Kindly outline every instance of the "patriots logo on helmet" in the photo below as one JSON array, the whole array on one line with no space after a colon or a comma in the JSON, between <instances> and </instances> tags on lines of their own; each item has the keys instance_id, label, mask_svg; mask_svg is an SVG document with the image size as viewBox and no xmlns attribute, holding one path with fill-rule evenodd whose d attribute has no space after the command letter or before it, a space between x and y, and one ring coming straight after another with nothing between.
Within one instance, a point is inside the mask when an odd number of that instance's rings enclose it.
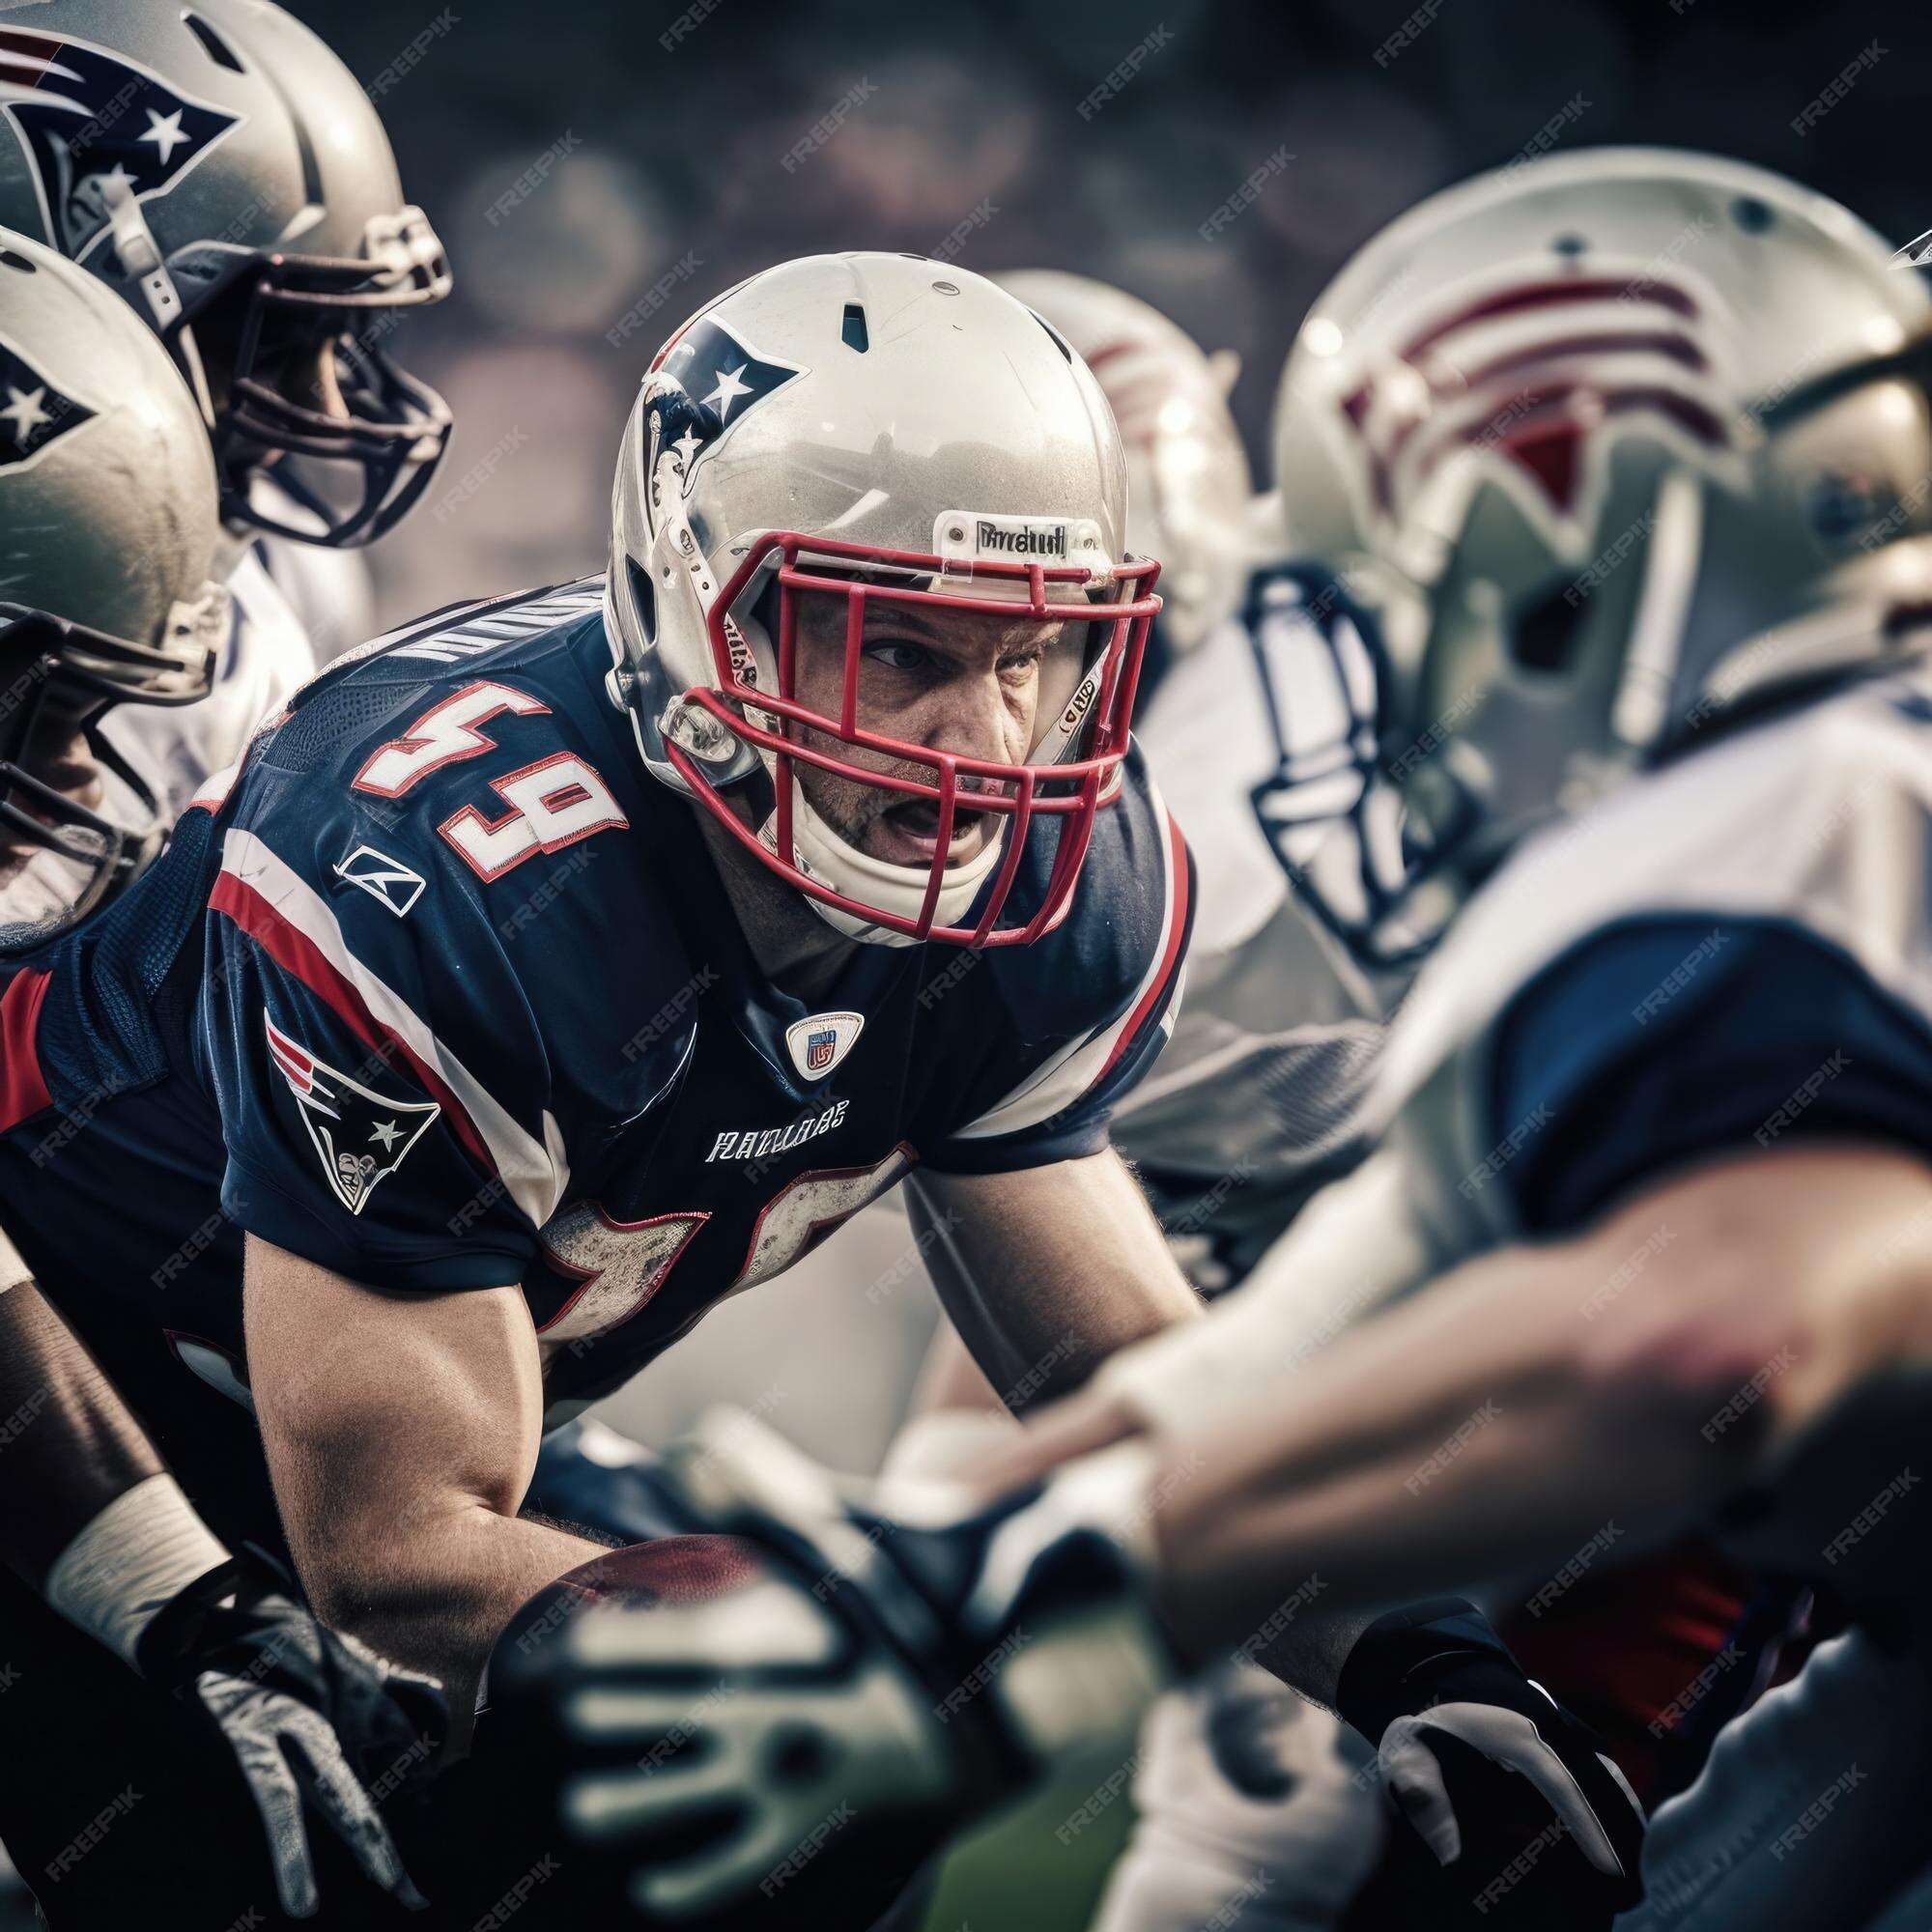
<instances>
[{"instance_id":1,"label":"patriots logo on helmet","mask_svg":"<svg viewBox=\"0 0 1932 1932\"><path fill-rule=\"evenodd\" d=\"M240 118L179 94L154 72L103 48L50 33L0 28L0 104L32 162L48 243L76 261L90 254L110 224L109 189L119 184L141 202L165 193L237 125Z\"/></svg>"},{"instance_id":2,"label":"patriots logo on helmet","mask_svg":"<svg viewBox=\"0 0 1932 1932\"><path fill-rule=\"evenodd\" d=\"M376 1185L397 1168L440 1111L437 1103L398 1101L380 1094L323 1063L292 1037L278 1030L264 1014L270 1056L290 1086L332 1193L351 1213L358 1216Z\"/></svg>"},{"instance_id":3,"label":"patriots logo on helmet","mask_svg":"<svg viewBox=\"0 0 1932 1932\"><path fill-rule=\"evenodd\" d=\"M1409 525L1422 499L1445 486L1470 494L1480 479L1501 485L1561 555L1586 557L1608 475L1610 445L1627 433L1662 436L1713 477L1737 479L1743 430L1724 399L1727 346L1709 299L1644 266L1599 262L1555 272L1514 265L1489 285L1463 291L1453 307L1394 346L1337 401L1366 458L1367 514L1387 528Z\"/></svg>"},{"instance_id":4,"label":"patriots logo on helmet","mask_svg":"<svg viewBox=\"0 0 1932 1932\"><path fill-rule=\"evenodd\" d=\"M95 418L96 412L57 388L4 341L0 341L0 470L29 466L62 437Z\"/></svg>"},{"instance_id":5,"label":"patriots logo on helmet","mask_svg":"<svg viewBox=\"0 0 1932 1932\"><path fill-rule=\"evenodd\" d=\"M650 368L646 391L652 438L649 471L654 474L659 453L674 449L682 459L685 493L690 494L696 465L757 404L807 370L801 366L762 356L716 320L701 316L672 339Z\"/></svg>"}]
</instances>

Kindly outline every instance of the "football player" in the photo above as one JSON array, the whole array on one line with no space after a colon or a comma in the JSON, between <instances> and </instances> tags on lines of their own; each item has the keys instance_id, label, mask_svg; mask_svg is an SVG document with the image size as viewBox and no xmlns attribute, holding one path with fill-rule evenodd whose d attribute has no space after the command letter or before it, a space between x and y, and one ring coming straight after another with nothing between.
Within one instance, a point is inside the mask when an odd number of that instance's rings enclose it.
<instances>
[{"instance_id":1,"label":"football player","mask_svg":"<svg viewBox=\"0 0 1932 1932\"><path fill-rule=\"evenodd\" d=\"M855 1577L831 1602L796 1588L797 1622L836 1647L872 1605L905 1694L896 1714L949 1752L951 1804L991 1795L974 1748L929 1714L973 1668L980 1749L1033 1762L1013 1617L1034 1644L1136 1596L1113 1580L1140 1566L1168 1634L1191 1659L1269 1638L1273 1662L1379 1743L1383 1776L1444 1858L1462 1853L1478 1915L1532 1892L1565 1833L1599 1869L1633 1878L1630 1811L1610 1776L1459 1599L1378 1617L1411 1592L1542 1572L1545 1608L1624 1535L1648 1537L1750 1493L1751 1548L1839 1587L1911 1473L1928 1307L1923 863L1928 576L1926 296L1845 210L1762 172L1697 156L1617 151L1553 161L1428 202L1366 249L1303 326L1288 393L1289 517L1367 587L1381 622L1333 680L1343 730L1281 817L1310 834L1293 857L1300 889L1341 940L1375 968L1435 949L1394 1029L1373 1102L1389 1149L1315 1206L1247 1287L1206 1321L1116 1358L1005 1470L1046 1484L942 1534L949 1573L909 1517L798 1516L808 1477L738 1439L703 1457L696 1489L746 1496L810 1577L835 1560ZM1679 1879L1659 1922L1769 1897L1811 1800L1772 1806ZM1488 1758L1559 1789L1551 1833L1472 1854ZM764 1678L762 1700L716 1698L679 1737L694 1763L802 1717ZM1336 1296L1345 1265L1396 1304L1332 1347L1292 1406L1279 1397ZM597 1633L634 1695L654 1660L687 1669L706 1655L700 1630ZM1874 1909L1918 1857L1897 1833L1820 1922ZM1897 1543L1853 1594L1923 1591ZM662 1830L679 1811L678 1778L660 1774L631 1820ZM729 1887L729 1840L686 1864L684 1883ZM1776 1699L1740 1735L1789 1728L1791 1701ZM1699 1789L1750 1780L1721 1752ZM1378 291L1414 278L1397 318ZM664 1717L635 1706L633 1739Z\"/></svg>"},{"instance_id":2,"label":"football player","mask_svg":"<svg viewBox=\"0 0 1932 1932\"><path fill-rule=\"evenodd\" d=\"M217 0L171 11L134 0L66 0L58 10L0 3L0 225L38 240L99 276L152 327L195 397L216 460L222 508L214 573L231 590L232 620L212 689L193 706L119 710L102 728L137 780L135 795L110 801L110 815L135 838L169 827L207 776L235 762L253 729L325 659L365 636L367 584L342 550L380 538L423 494L449 437L450 418L440 397L393 362L380 344L401 316L446 294L451 281L440 243L420 211L404 203L386 135L365 92L317 36L269 0ZM50 860L0 908L17 913L14 951L94 909L71 901L70 874Z\"/></svg>"},{"instance_id":3,"label":"football player","mask_svg":"<svg viewBox=\"0 0 1932 1932\"><path fill-rule=\"evenodd\" d=\"M1308 655L1340 649L1324 633L1362 620L1338 583L1282 558L1279 532L1254 542L1246 455L1224 398L1232 358L1208 355L1160 312L1120 290L1073 274L1035 270L995 277L1061 329L1094 368L1129 450L1130 525L1147 520L1146 546L1163 557L1162 672L1135 731L1197 856L1198 888L1187 999L1158 1070L1116 1111L1111 1137L1148 1190L1179 1261L1201 1291L1217 1295L1240 1281L1318 1187L1355 1166L1369 1149L1358 1118L1384 1031L1382 1013L1406 976L1360 974L1295 904L1255 801L1288 765L1277 695L1310 686ZM1354 1736L1249 1659L1228 1661L1151 1712L1138 1754L1135 1837L1114 1874L1097 1922L1113 1932L1190 1931L1240 1897L1243 1912L1308 1925L1334 1922L1374 1863L1383 1836L1381 1811ZM944 1326L911 1415L888 1451L888 1475L966 1475L994 1454L1014 1427L1005 1405ZM1244 1892L1258 1867L1271 1876L1264 1902Z\"/></svg>"},{"instance_id":4,"label":"football player","mask_svg":"<svg viewBox=\"0 0 1932 1932\"><path fill-rule=\"evenodd\" d=\"M61 1853L95 1818L30 1750L6 1754L7 1826L54 1925L125 1924L164 1885L184 1914L242 1911L269 1881L289 1913L312 1914L319 1890L309 1823L337 1833L362 1870L403 1897L414 1896L366 1784L412 1746L424 1721L440 1727L435 1693L326 1634L258 1562L231 1553L200 1520L120 1397L28 1278L27 1268L0 1236L0 1397L8 1506L0 1510L0 1622L37 1624L44 1637L9 1711L23 1735L58 1739L72 1729L74 1672L99 1683L115 1762L142 1766L147 1808L116 1810L116 1855L85 1862ZM228 591L209 579L218 531L216 479L197 410L153 335L102 285L38 242L0 232L0 380L12 403L0 423L0 866L11 904L29 863L66 874L65 910L81 917L115 895L151 858L160 833L130 833L154 801L99 724L110 706L184 707L204 703L229 623ZM264 1830L259 1846L239 1837L216 1883L153 1780L192 1775L196 1826L223 1818L226 1799L254 1800ZM9 1054L4 1084L29 1075Z\"/></svg>"},{"instance_id":5,"label":"football player","mask_svg":"<svg viewBox=\"0 0 1932 1932\"><path fill-rule=\"evenodd\" d=\"M167 856L117 907L14 973L6 990L11 1093L0 1209L41 1282L140 1413L217 1535L288 1548L324 1619L446 1681L462 1710L510 1612L595 1547L519 1514L541 1426L617 1385L730 1293L766 1280L915 1166L964 1261L951 1313L994 1381L1056 1387L1197 1306L1105 1134L1108 1111L1157 1053L1178 997L1192 897L1186 852L1126 734L1157 566L1126 552L1119 437L1094 381L1062 337L982 279L912 257L815 257L759 274L692 317L651 366L619 454L609 578L464 608L325 671L181 822Z\"/></svg>"}]
</instances>

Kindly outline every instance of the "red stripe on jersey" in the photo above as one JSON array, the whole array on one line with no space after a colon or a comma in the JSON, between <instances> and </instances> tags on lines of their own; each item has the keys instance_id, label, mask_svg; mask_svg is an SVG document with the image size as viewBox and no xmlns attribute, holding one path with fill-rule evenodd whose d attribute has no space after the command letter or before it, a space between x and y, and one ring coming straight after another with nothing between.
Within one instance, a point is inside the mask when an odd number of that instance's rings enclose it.
<instances>
[{"instance_id":1,"label":"red stripe on jersey","mask_svg":"<svg viewBox=\"0 0 1932 1932\"><path fill-rule=\"evenodd\" d=\"M1116 1041L1094 1084L1104 1080L1136 1038L1150 1014L1158 1009L1170 995L1175 970L1186 936L1189 902L1189 868L1185 844L1177 822L1169 812L1167 822L1173 899L1165 949L1159 968Z\"/></svg>"},{"instance_id":2,"label":"red stripe on jersey","mask_svg":"<svg viewBox=\"0 0 1932 1932\"><path fill-rule=\"evenodd\" d=\"M220 873L208 900L210 910L224 915L258 943L272 960L321 998L363 1043L380 1055L399 1054L423 1089L437 1100L467 1149L489 1172L497 1171L484 1140L447 1085L401 1036L373 1016L357 990L300 930L288 922L265 897L232 872Z\"/></svg>"},{"instance_id":3,"label":"red stripe on jersey","mask_svg":"<svg viewBox=\"0 0 1932 1932\"><path fill-rule=\"evenodd\" d=\"M51 1105L51 1098L39 1063L36 1042L39 1016L51 980L47 972L20 971L0 993L0 1132L9 1129Z\"/></svg>"}]
</instances>

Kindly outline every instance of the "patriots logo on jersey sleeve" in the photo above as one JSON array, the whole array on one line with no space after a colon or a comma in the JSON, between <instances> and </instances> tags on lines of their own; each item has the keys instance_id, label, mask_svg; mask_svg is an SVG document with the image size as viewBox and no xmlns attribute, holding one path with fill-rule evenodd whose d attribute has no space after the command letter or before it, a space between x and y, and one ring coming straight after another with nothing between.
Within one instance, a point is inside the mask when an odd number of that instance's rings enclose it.
<instances>
[{"instance_id":1,"label":"patriots logo on jersey sleeve","mask_svg":"<svg viewBox=\"0 0 1932 1932\"><path fill-rule=\"evenodd\" d=\"M316 1059L306 1048L275 1027L264 1014L270 1053L298 1101L306 1129L333 1194L351 1213L358 1216L376 1186L396 1169L441 1110L435 1102L405 1102L385 1097Z\"/></svg>"},{"instance_id":2,"label":"patriots logo on jersey sleeve","mask_svg":"<svg viewBox=\"0 0 1932 1932\"><path fill-rule=\"evenodd\" d=\"M761 356L719 323L707 317L693 323L661 353L646 381L653 443L649 461L653 472L660 451L674 450L682 456L686 494L690 491L696 465L756 405L804 371L800 366Z\"/></svg>"},{"instance_id":3,"label":"patriots logo on jersey sleeve","mask_svg":"<svg viewBox=\"0 0 1932 1932\"><path fill-rule=\"evenodd\" d=\"M110 224L107 185L120 183L141 202L165 193L240 122L237 117L176 93L159 76L106 49L52 34L11 27L0 31L0 109L12 121L33 164L47 241L67 256L79 261L92 251Z\"/></svg>"},{"instance_id":4,"label":"patriots logo on jersey sleeve","mask_svg":"<svg viewBox=\"0 0 1932 1932\"><path fill-rule=\"evenodd\" d=\"M5 342L0 340L0 469L28 467L64 435L94 419L96 412L58 389Z\"/></svg>"}]
</instances>

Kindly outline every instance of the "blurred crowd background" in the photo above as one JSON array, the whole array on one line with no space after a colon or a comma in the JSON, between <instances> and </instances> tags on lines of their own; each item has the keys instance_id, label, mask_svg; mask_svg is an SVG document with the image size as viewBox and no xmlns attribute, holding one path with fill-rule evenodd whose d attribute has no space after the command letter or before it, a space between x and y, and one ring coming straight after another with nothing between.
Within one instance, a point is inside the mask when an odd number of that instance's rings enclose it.
<instances>
[{"instance_id":1,"label":"blurred crowd background","mask_svg":"<svg viewBox=\"0 0 1932 1932\"><path fill-rule=\"evenodd\" d=\"M710 294L788 255L863 246L943 253L969 270L1052 265L1119 282L1172 314L1206 345L1240 353L1235 410L1261 462L1273 385L1294 324L1330 274L1373 230L1431 189L1526 153L1629 140L1717 149L1791 173L1835 194L1901 242L1932 225L1932 178L1913 136L1928 101L1925 8L1741 0L971 0L971 5L839 0L291 0L372 91L392 133L407 188L440 226L457 270L453 300L405 326L394 345L446 393L458 415L456 441L426 505L375 558L385 620L479 590L568 577L601 565L611 459L639 377L663 337ZM1801 137L1790 121L1875 38L1885 47L1853 91ZM1293 156L1212 240L1199 231L1282 148ZM1109 100L1092 97L1139 48L1140 65ZM841 109L838 128L801 158L795 147Z\"/></svg>"}]
</instances>

